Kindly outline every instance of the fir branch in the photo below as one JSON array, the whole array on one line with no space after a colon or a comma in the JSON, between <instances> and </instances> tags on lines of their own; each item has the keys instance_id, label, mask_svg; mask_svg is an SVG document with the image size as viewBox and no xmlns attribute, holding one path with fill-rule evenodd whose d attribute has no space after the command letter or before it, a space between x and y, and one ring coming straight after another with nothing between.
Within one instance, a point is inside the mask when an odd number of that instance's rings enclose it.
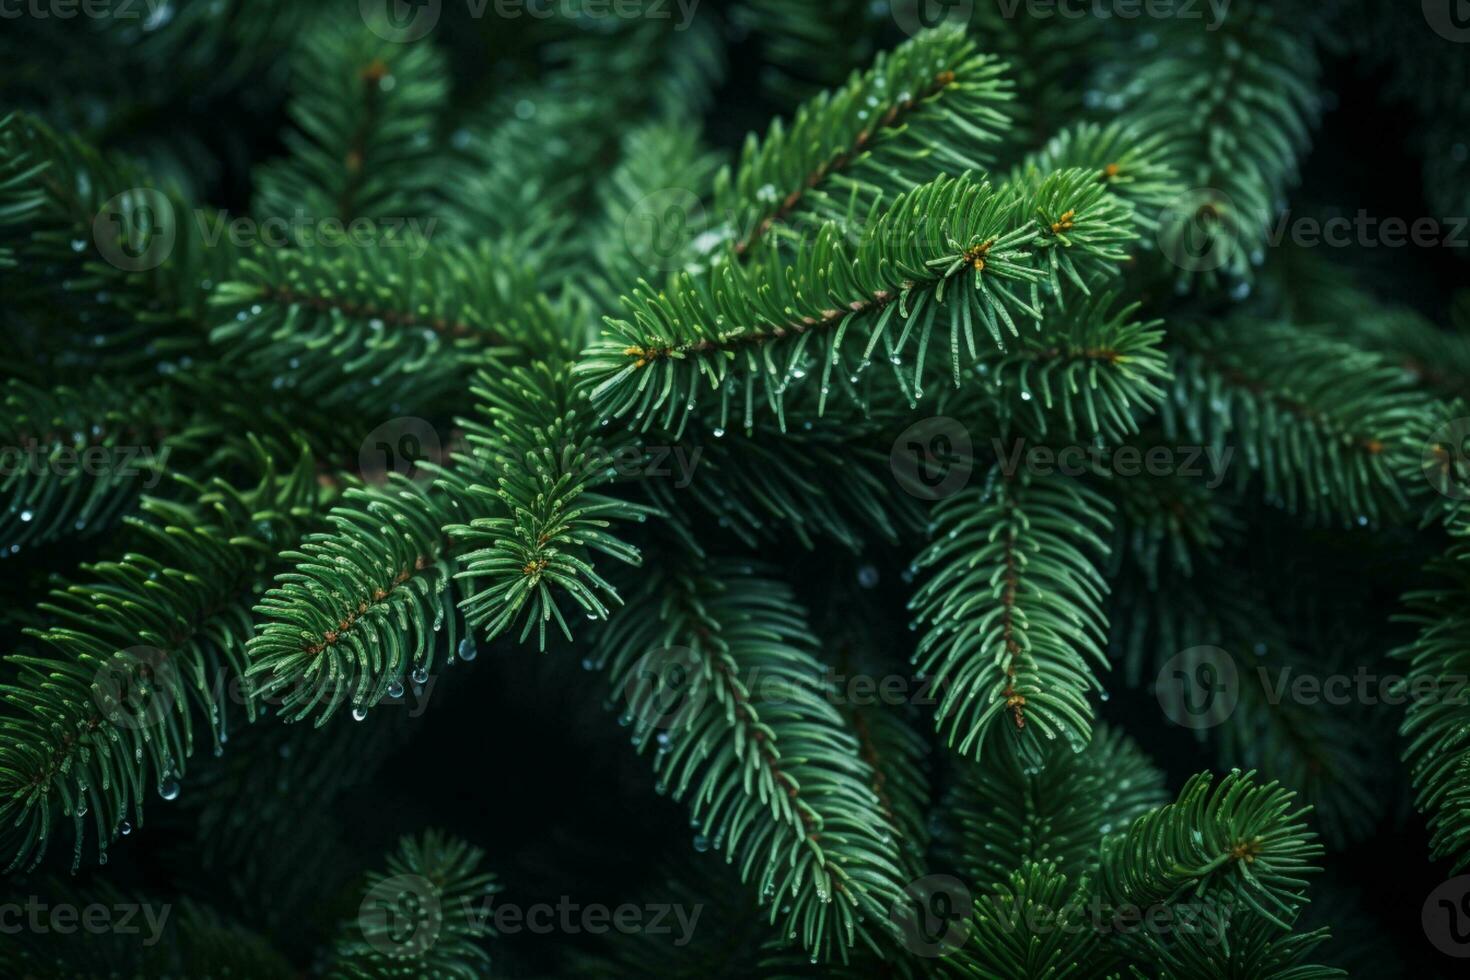
<instances>
[{"instance_id":1,"label":"fir branch","mask_svg":"<svg viewBox=\"0 0 1470 980\"><path fill-rule=\"evenodd\" d=\"M21 113L6 118L0 136L0 215L0 256L10 255L30 268L47 268L47 275L16 277L7 312L14 313L47 368L68 379L80 368L120 379L153 377L169 359L201 352L198 324L209 288L223 277L235 255L227 244L206 242L187 204L171 189L159 187L133 163L99 151L83 139L60 134L38 119Z\"/></svg>"},{"instance_id":2,"label":"fir branch","mask_svg":"<svg viewBox=\"0 0 1470 980\"><path fill-rule=\"evenodd\" d=\"M1132 64L1115 72L1123 77L1121 118L1142 132L1158 133L1169 145L1168 161L1189 191L1169 207L1158 236L1166 256L1184 260L1180 268L1168 271L1184 284L1198 271L1210 282L1221 275L1247 283L1262 260L1270 226L1309 143L1309 134L1321 111L1317 85L1319 65L1313 48L1270 3L1240 0L1219 23L1208 25L1198 19L1174 18L1161 22L1158 43L1148 51L1131 53Z\"/></svg>"},{"instance_id":3,"label":"fir branch","mask_svg":"<svg viewBox=\"0 0 1470 980\"><path fill-rule=\"evenodd\" d=\"M1110 472L1099 489L1116 506L1119 516L1112 552L1113 560L1109 578L1127 566L1142 574L1146 588L1156 592L1160 582L1191 578L1199 568L1213 563L1227 542L1236 543L1243 525L1221 493L1209 489L1204 478L1176 473L1157 475L1144 472L1127 478ZM1161 444L1151 440L1153 431L1129 443L1143 459L1149 446ZM1224 474L1209 473L1210 481ZM1124 635L1138 635L1126 630Z\"/></svg>"},{"instance_id":4,"label":"fir branch","mask_svg":"<svg viewBox=\"0 0 1470 980\"><path fill-rule=\"evenodd\" d=\"M1152 412L1163 398L1170 378L1162 344L1164 333L1159 320L1144 322L1134 319L1138 305L1114 308L1115 294L1102 294L1046 316L1039 334L1025 334L1009 352L990 351L980 358L977 368L994 387L983 391L996 405L1002 425L1014 418L1038 436L1089 440L1099 435L1113 442L1138 432L1139 417Z\"/></svg>"},{"instance_id":5,"label":"fir branch","mask_svg":"<svg viewBox=\"0 0 1470 980\"><path fill-rule=\"evenodd\" d=\"M1077 751L1090 739L1092 711L1086 695L1101 687L1092 670L1107 663L1103 651L1106 622L1101 603L1107 587L1088 553L1105 555L1110 507L1103 499L1067 477L1009 473L999 464L980 487L951 496L935 507L933 542L915 564L935 572L910 601L918 624L928 626L914 655L914 664L931 677L941 699L935 722L959 752L979 759L988 736L1001 724L1036 752L1038 735L1049 741L1061 736Z\"/></svg>"},{"instance_id":6,"label":"fir branch","mask_svg":"<svg viewBox=\"0 0 1470 980\"><path fill-rule=\"evenodd\" d=\"M962 30L950 26L921 34L890 53L880 53L866 73L855 73L845 86L818 96L799 109L788 127L777 120L763 139L748 138L737 169L724 171L715 182L715 212L728 222L734 256L745 256L798 215L820 220L837 220L938 176L980 170L991 162L994 146L1010 124L1002 108L1010 97L1002 63L978 52Z\"/></svg>"},{"instance_id":7,"label":"fir branch","mask_svg":"<svg viewBox=\"0 0 1470 980\"><path fill-rule=\"evenodd\" d=\"M1253 774L1234 770L1214 786L1210 773L1199 773L1188 781L1175 801L1139 817L1123 836L1103 840L1099 885L1106 899L1145 907L1191 897L1256 914L1285 930L1305 901L1306 875L1318 870L1311 862L1324 851L1305 822L1306 809L1292 810L1294 794L1274 783L1257 784Z\"/></svg>"},{"instance_id":8,"label":"fir branch","mask_svg":"<svg viewBox=\"0 0 1470 980\"><path fill-rule=\"evenodd\" d=\"M480 870L484 851L431 829L420 836L405 836L387 859L386 873L370 874L357 917L341 925L335 951L324 975L332 980L380 980L391 977L444 977L453 980L472 980L487 975L491 960L479 941L494 934L477 916L500 889L493 875ZM408 932L404 934L404 916L411 922Z\"/></svg>"},{"instance_id":9,"label":"fir branch","mask_svg":"<svg viewBox=\"0 0 1470 980\"><path fill-rule=\"evenodd\" d=\"M284 137L290 156L261 166L254 177L258 188L254 211L260 218L285 218L301 212L314 219L397 219L429 214L435 180L433 126L447 96L446 67L442 56L427 42L403 44L385 40L360 18L329 18L314 24L297 48L288 112L295 126Z\"/></svg>"},{"instance_id":10,"label":"fir branch","mask_svg":"<svg viewBox=\"0 0 1470 980\"><path fill-rule=\"evenodd\" d=\"M1087 919L1086 899L1087 881L1072 882L1053 865L1027 861L976 901L969 938L962 951L950 959L958 966L955 975L990 980L1011 980L1015 978L1082 978L1100 975L1105 961L1097 927Z\"/></svg>"},{"instance_id":11,"label":"fir branch","mask_svg":"<svg viewBox=\"0 0 1470 980\"><path fill-rule=\"evenodd\" d=\"M772 920L814 957L844 959L857 943L877 949L876 937L902 887L897 847L872 790L873 772L860 758L852 734L821 688L823 673L803 613L784 586L749 566L715 562L701 575L649 574L623 616L615 617L598 640L596 663L610 665L610 682L627 695L635 742L643 749L656 744L655 772L675 800L688 797L701 838L740 866L742 878L753 883ZM669 713L641 693L652 673L679 687L679 701ZM680 679L664 675L660 651L671 652L685 673Z\"/></svg>"},{"instance_id":12,"label":"fir branch","mask_svg":"<svg viewBox=\"0 0 1470 980\"><path fill-rule=\"evenodd\" d=\"M442 532L463 544L455 577L471 580L461 606L469 623L493 638L510 629L525 615L521 641L536 627L539 647L545 648L547 622L554 620L568 639L572 633L555 595L563 592L592 619L608 616L608 602L620 602L615 589L591 564L595 553L636 566L641 560L638 550L608 531L612 521L644 521L650 508L592 491L617 476L613 463L623 447L598 440L586 394L571 385L565 361L512 368L496 375L483 374L473 392L480 401L480 420L462 420L471 449L458 463L473 481L466 489L465 509Z\"/></svg>"},{"instance_id":13,"label":"fir branch","mask_svg":"<svg viewBox=\"0 0 1470 980\"><path fill-rule=\"evenodd\" d=\"M947 328L951 368L958 379L961 340L976 357L975 325L983 325L1002 349L1006 332L1021 337L1016 318L1042 319L1041 283L1059 295L1062 276L1085 291L1084 275L1122 260L1118 246L1132 238L1130 209L1083 171L1057 172L1028 194L969 179L940 178L904 196L869 222L856 245L848 245L836 224L824 224L814 246L789 257L773 254L747 267L728 262L712 269L708 281L682 275L659 293L644 283L625 303L626 319L609 319L603 339L589 348L576 368L603 414L679 431L706 385L721 397L721 425L737 395L745 400L745 428L752 427L757 396L782 420L785 386L821 370L822 408L834 382L850 397L857 397L856 383L881 343L909 400L921 396L927 350L937 329ZM898 366L916 345L912 386ZM854 365L844 353L859 343L864 346Z\"/></svg>"},{"instance_id":14,"label":"fir branch","mask_svg":"<svg viewBox=\"0 0 1470 980\"><path fill-rule=\"evenodd\" d=\"M1231 918L1222 938L1205 929L1180 930L1168 939L1146 934L1142 946L1150 961L1149 969L1133 966L1132 976L1141 980L1231 980L1240 976L1266 980L1326 980L1349 976L1346 971L1304 961L1330 936L1327 929L1282 933L1275 924L1256 915L1242 914Z\"/></svg>"},{"instance_id":15,"label":"fir branch","mask_svg":"<svg viewBox=\"0 0 1470 980\"><path fill-rule=\"evenodd\" d=\"M214 324L209 339L256 384L284 390L329 409L388 403L427 412L461 389L471 370L469 364L491 353L544 349L546 313L536 289L536 274L508 250L494 246L437 245L410 235L372 245L335 248L276 249L260 247L239 262L229 282L220 283L209 300Z\"/></svg>"},{"instance_id":16,"label":"fir branch","mask_svg":"<svg viewBox=\"0 0 1470 980\"><path fill-rule=\"evenodd\" d=\"M1106 125L1085 122L1060 130L1037 151L1029 155L1010 172L1009 182L1020 185L1026 178L1035 182L1058 170L1077 168L1090 171L1112 192L1134 205L1140 226L1147 230L1154 230L1159 212L1185 189L1170 164L1167 144L1161 136L1121 121L1115 121Z\"/></svg>"},{"instance_id":17,"label":"fir branch","mask_svg":"<svg viewBox=\"0 0 1470 980\"><path fill-rule=\"evenodd\" d=\"M651 432L644 440L659 453L678 452L688 472L684 479L648 479L644 484L663 513L701 511L752 547L791 536L805 549L814 549L822 539L833 541L857 553L876 539L896 544L920 530L924 522L919 499L897 491L890 472L893 421L864 417L856 413L829 412L783 434L762 420L749 432L726 432L716 426L707 438L701 430L676 439L671 433Z\"/></svg>"},{"instance_id":18,"label":"fir branch","mask_svg":"<svg viewBox=\"0 0 1470 980\"><path fill-rule=\"evenodd\" d=\"M1232 443L1243 452L1245 467L1236 467L1239 481L1258 471L1269 502L1319 518L1334 517L1346 524L1402 519L1412 499L1427 492L1420 470L1424 436L1435 413L1434 402L1412 389L1401 372L1375 355L1323 336L1296 331L1285 325L1240 317L1218 324L1198 324L1176 334L1180 344L1173 363L1174 389L1161 405L1161 421L1168 439L1190 438L1221 452Z\"/></svg>"},{"instance_id":19,"label":"fir branch","mask_svg":"<svg viewBox=\"0 0 1470 980\"><path fill-rule=\"evenodd\" d=\"M1470 864L1470 741L1464 723L1463 697L1457 696L1408 697L1406 712L1400 731L1405 741L1402 758L1409 764L1417 808L1428 814L1432 856L1451 859L1456 874ZM1439 584L1405 594L1406 612L1395 617L1418 628L1414 641L1394 651L1392 655L1409 666L1399 694L1454 686L1470 673L1467 653L1470 649L1470 607L1464 599L1470 584L1470 526L1462 516L1450 524L1453 544L1443 557L1429 566Z\"/></svg>"},{"instance_id":20,"label":"fir branch","mask_svg":"<svg viewBox=\"0 0 1470 980\"><path fill-rule=\"evenodd\" d=\"M89 537L109 529L134 508L142 491L153 488L188 455L198 456L205 442L218 434L215 427L189 415L171 391L143 391L98 380L79 389L65 386L45 390L14 380L3 387L4 416L0 425L0 491L8 501L0 516L0 555L12 557L24 550L70 538Z\"/></svg>"},{"instance_id":21,"label":"fir branch","mask_svg":"<svg viewBox=\"0 0 1470 980\"><path fill-rule=\"evenodd\" d=\"M166 800L175 796L194 745L195 712L206 718L217 748L227 727L227 697L244 673L245 642L251 630L249 604L259 588L274 540L291 538L316 510L318 492L309 455L303 452L280 474L266 449L258 446L259 482L243 493L220 481L190 488L196 496L192 505L150 499L143 504L147 519L130 519L146 552L125 554L120 560L84 567L93 581L56 589L42 607L47 625L26 631L53 649L47 654L13 653L7 660L17 671L0 689L7 710L0 722L7 734L0 748L0 821L7 830L5 849L16 854L10 866L35 865L43 856L57 811L73 822L76 842L72 866L79 865L88 813L98 836L100 861L116 835L142 825L145 785L152 781ZM252 688L244 688L246 717L253 719L258 706Z\"/></svg>"},{"instance_id":22,"label":"fir branch","mask_svg":"<svg viewBox=\"0 0 1470 980\"><path fill-rule=\"evenodd\" d=\"M260 621L246 648L249 664L246 674L263 696L279 699L281 713L294 721L315 715L318 728L346 703L359 721L397 685L424 685L439 659L473 658L473 639L457 639L456 592L453 586L453 539L440 528L470 507L466 483L452 469L426 462L421 465L438 479L428 489L399 473L390 473L384 487L349 487L326 517L330 530L306 535L299 547L280 553L290 570L280 573L254 610Z\"/></svg>"},{"instance_id":23,"label":"fir branch","mask_svg":"<svg viewBox=\"0 0 1470 980\"><path fill-rule=\"evenodd\" d=\"M621 159L599 187L600 229L591 236L604 244L595 255L600 274L576 284L587 291L599 310L616 310L621 290L643 278L659 278L659 269L673 265L697 247L704 229L703 206L694 206L706 197L720 158L702 147L698 134L685 123L657 123L627 132L621 142ZM666 222L670 207L679 216L676 222Z\"/></svg>"},{"instance_id":24,"label":"fir branch","mask_svg":"<svg viewBox=\"0 0 1470 980\"><path fill-rule=\"evenodd\" d=\"M983 893L1003 886L1014 873L1032 864L1053 865L1057 873L1077 883L1096 877L1102 840L1124 833L1136 818L1166 802L1163 776L1136 743L1116 729L1101 726L1081 753L1062 746L1050 746L1037 766L1007 747L980 766L962 759L941 811L945 815L944 848L972 888Z\"/></svg>"}]
</instances>

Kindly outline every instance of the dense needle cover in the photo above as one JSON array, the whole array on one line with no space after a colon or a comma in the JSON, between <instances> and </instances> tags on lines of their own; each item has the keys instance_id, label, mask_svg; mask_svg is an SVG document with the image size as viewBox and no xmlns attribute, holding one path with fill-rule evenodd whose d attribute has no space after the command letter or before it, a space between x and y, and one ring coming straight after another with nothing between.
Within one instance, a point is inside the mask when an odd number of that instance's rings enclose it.
<instances>
[{"instance_id":1,"label":"dense needle cover","mask_svg":"<svg viewBox=\"0 0 1470 980\"><path fill-rule=\"evenodd\" d=\"M1087 0L381 0L30 0L0 7L0 589L0 975L20 977L634 977L1317 978L1458 976L1470 950L1470 296L1462 289L1470 209L1470 33L1454 1Z\"/></svg>"}]
</instances>

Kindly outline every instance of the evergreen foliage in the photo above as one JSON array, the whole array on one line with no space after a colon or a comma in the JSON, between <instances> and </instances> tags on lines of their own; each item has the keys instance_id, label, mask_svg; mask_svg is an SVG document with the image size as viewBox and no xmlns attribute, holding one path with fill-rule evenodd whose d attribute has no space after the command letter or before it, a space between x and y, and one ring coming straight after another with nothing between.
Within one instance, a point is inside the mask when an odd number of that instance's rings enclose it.
<instances>
[{"instance_id":1,"label":"evergreen foliage","mask_svg":"<svg viewBox=\"0 0 1470 980\"><path fill-rule=\"evenodd\" d=\"M1297 221L1358 206L1430 208L1448 226L1470 206L1463 92L1465 31L1452 16L1365 0L1236 0L1135 19L1076 4L733 0L599 13L596 4L173 2L60 17L4 13L0 110L0 569L0 974L31 977L614 977L1331 978L1343 964L1431 977L1463 943L1434 923L1470 862L1470 603L1470 291L1452 292L1463 255L1287 240ZM6 918L36 907L174 912L152 934ZM1401 877L1394 919L1362 900L1376 866ZM1378 169L1361 150L1393 126L1414 130Z\"/></svg>"}]
</instances>

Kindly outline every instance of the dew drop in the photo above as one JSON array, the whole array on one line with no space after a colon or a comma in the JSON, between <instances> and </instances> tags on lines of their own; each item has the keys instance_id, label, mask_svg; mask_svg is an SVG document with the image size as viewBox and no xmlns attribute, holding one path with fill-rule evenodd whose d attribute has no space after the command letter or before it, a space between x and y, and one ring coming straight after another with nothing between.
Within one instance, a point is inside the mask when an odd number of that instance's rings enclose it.
<instances>
[{"instance_id":1,"label":"dew drop","mask_svg":"<svg viewBox=\"0 0 1470 980\"><path fill-rule=\"evenodd\" d=\"M159 784L158 790L159 796L166 801L171 801L177 799L181 790L177 780L170 778Z\"/></svg>"},{"instance_id":2,"label":"dew drop","mask_svg":"<svg viewBox=\"0 0 1470 980\"><path fill-rule=\"evenodd\" d=\"M403 697L404 693L404 686L401 680L394 680L388 685L386 694L391 698L396 699Z\"/></svg>"},{"instance_id":3,"label":"dew drop","mask_svg":"<svg viewBox=\"0 0 1470 980\"><path fill-rule=\"evenodd\" d=\"M464 661L468 662L474 660L478 654L478 648L473 638L466 636L460 640L457 649L458 656Z\"/></svg>"}]
</instances>

